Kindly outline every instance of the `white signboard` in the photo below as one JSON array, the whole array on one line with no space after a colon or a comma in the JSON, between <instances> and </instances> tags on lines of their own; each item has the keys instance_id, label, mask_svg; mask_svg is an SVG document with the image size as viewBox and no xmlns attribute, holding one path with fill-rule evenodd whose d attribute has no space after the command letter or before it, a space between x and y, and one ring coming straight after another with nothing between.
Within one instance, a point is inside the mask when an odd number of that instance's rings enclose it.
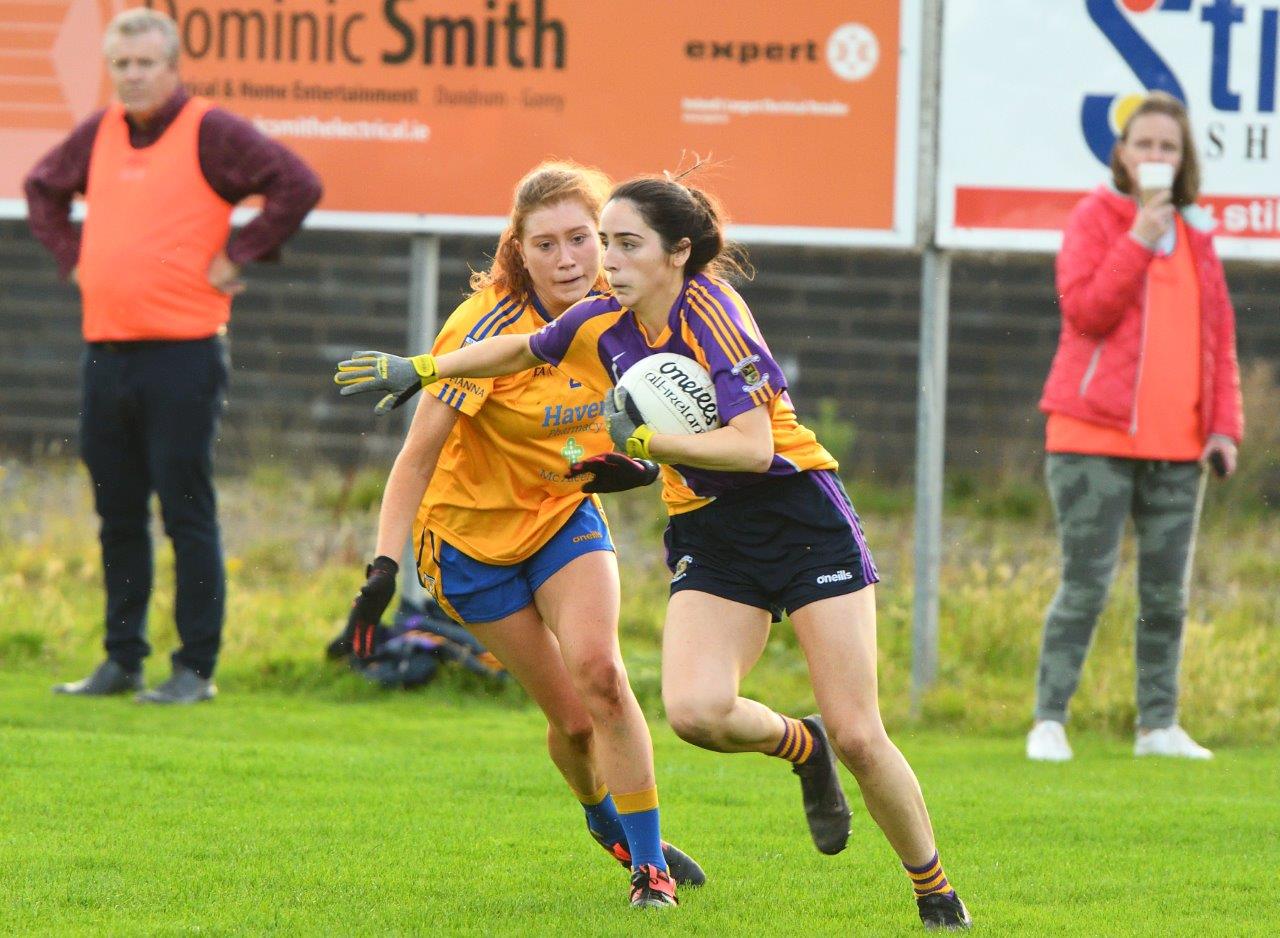
<instances>
[{"instance_id":1,"label":"white signboard","mask_svg":"<svg viewBox=\"0 0 1280 938\"><path fill-rule=\"evenodd\" d=\"M1055 251L1068 212L1083 194L1109 179L1108 158L1121 123L1138 99L1149 90L1165 90L1187 103L1202 164L1202 203L1218 221L1218 248L1225 256L1280 259L1280 118L1277 114L1277 48L1280 43L1280 4L1275 0L947 0L945 7L937 243L950 248Z\"/></svg>"}]
</instances>

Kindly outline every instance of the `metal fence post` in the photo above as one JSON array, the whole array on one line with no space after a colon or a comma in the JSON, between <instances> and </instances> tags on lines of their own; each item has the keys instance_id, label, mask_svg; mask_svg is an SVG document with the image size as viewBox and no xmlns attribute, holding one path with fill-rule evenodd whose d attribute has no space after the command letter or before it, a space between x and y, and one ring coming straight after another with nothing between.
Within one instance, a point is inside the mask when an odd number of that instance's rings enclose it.
<instances>
[{"instance_id":1,"label":"metal fence post","mask_svg":"<svg viewBox=\"0 0 1280 938\"><path fill-rule=\"evenodd\" d=\"M937 190L943 7L944 0L925 0L922 22L921 62L922 66L918 191L918 243L922 249L915 479L914 584L911 686L911 713L919 717L924 696L936 679L938 666L938 591L941 550L950 270L950 256L936 246Z\"/></svg>"},{"instance_id":2,"label":"metal fence post","mask_svg":"<svg viewBox=\"0 0 1280 938\"><path fill-rule=\"evenodd\" d=\"M407 336L409 353L414 354L429 350L438 330L437 309L439 290L440 236L432 234L415 234L411 236L410 251L408 322ZM411 539L406 544L402 557L399 587L402 601L418 607L424 606L426 594L418 579L414 546ZM405 427L407 431L416 407L405 407Z\"/></svg>"}]
</instances>

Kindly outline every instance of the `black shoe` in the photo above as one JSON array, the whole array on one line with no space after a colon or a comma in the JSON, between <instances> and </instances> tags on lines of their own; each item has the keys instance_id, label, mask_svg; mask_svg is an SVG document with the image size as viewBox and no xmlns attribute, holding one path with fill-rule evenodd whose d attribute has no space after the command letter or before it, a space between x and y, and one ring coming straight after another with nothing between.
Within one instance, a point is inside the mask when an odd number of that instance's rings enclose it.
<instances>
[{"instance_id":1,"label":"black shoe","mask_svg":"<svg viewBox=\"0 0 1280 938\"><path fill-rule=\"evenodd\" d=\"M705 873L698 863L674 845L663 841L661 845L662 852L672 879L680 886L697 887L704 885L706 881ZM630 870L632 857L625 842L611 841L591 828L588 823L588 831L597 843L623 866Z\"/></svg>"},{"instance_id":2,"label":"black shoe","mask_svg":"<svg viewBox=\"0 0 1280 938\"><path fill-rule=\"evenodd\" d=\"M827 855L837 854L845 848L850 832L851 812L840 782L836 757L827 737L821 717L815 714L801 719L814 738L814 750L805 762L793 765L793 772L800 777L805 812L812 838L818 850Z\"/></svg>"},{"instance_id":3,"label":"black shoe","mask_svg":"<svg viewBox=\"0 0 1280 938\"><path fill-rule=\"evenodd\" d=\"M664 859L667 864L670 875L677 885L687 887L699 887L705 884L706 876L700 865L692 858L675 846L663 840L661 846Z\"/></svg>"},{"instance_id":4,"label":"black shoe","mask_svg":"<svg viewBox=\"0 0 1280 938\"><path fill-rule=\"evenodd\" d=\"M138 691L143 688L143 678L141 669L130 671L111 659L107 659L95 669L91 675L83 680L56 685L53 689L54 694L89 696L106 696Z\"/></svg>"},{"instance_id":5,"label":"black shoe","mask_svg":"<svg viewBox=\"0 0 1280 938\"><path fill-rule=\"evenodd\" d=\"M953 890L947 894L930 894L916 899L920 917L927 930L962 930L971 928L971 918L964 904Z\"/></svg>"},{"instance_id":6,"label":"black shoe","mask_svg":"<svg viewBox=\"0 0 1280 938\"><path fill-rule=\"evenodd\" d=\"M152 690L143 692L135 698L140 703L175 704L187 704L210 700L216 695L217 690L211 679L201 678L196 672L176 664L170 679Z\"/></svg>"},{"instance_id":7,"label":"black shoe","mask_svg":"<svg viewBox=\"0 0 1280 938\"><path fill-rule=\"evenodd\" d=\"M634 908L657 908L674 907L678 905L676 894L676 884L667 871L658 870L655 866L647 864L632 872L629 904Z\"/></svg>"}]
</instances>

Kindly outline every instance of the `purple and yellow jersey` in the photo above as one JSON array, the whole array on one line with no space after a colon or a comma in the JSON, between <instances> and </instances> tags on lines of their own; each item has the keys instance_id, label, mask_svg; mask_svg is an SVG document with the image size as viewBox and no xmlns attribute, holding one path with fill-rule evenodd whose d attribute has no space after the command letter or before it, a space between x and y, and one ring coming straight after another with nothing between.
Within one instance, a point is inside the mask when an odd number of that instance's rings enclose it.
<instances>
[{"instance_id":1,"label":"purple and yellow jersey","mask_svg":"<svg viewBox=\"0 0 1280 938\"><path fill-rule=\"evenodd\" d=\"M428 529L471 557L491 564L508 565L526 560L556 534L585 498L581 482L564 480L571 463L612 449L602 414L602 394L583 385L551 365L541 366L503 378L449 379L426 390L462 414L446 441L417 516L415 543L421 543L421 530ZM548 321L537 302L489 288L470 296L449 316L432 349L437 355L498 334L534 333Z\"/></svg>"},{"instance_id":2,"label":"purple and yellow jersey","mask_svg":"<svg viewBox=\"0 0 1280 938\"><path fill-rule=\"evenodd\" d=\"M744 301L725 281L699 274L689 280L673 306L662 333L650 341L632 313L611 296L587 297L530 338L532 353L603 395L631 365L650 355L667 351L694 358L708 370L714 381L719 414L724 423L760 405L770 408L775 457L767 473L729 472L675 465L663 467L663 498L671 515L697 509L720 494L758 482L765 476L784 476L811 469L837 469L837 462L798 421L786 390L787 382Z\"/></svg>"}]
</instances>

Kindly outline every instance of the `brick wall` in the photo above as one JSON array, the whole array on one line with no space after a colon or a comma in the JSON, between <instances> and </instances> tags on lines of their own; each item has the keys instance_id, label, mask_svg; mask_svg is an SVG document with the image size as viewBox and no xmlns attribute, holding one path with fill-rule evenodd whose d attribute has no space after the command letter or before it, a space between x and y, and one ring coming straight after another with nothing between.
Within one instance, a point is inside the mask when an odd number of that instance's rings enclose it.
<instances>
[{"instance_id":1,"label":"brick wall","mask_svg":"<svg viewBox=\"0 0 1280 938\"><path fill-rule=\"evenodd\" d=\"M402 236L307 231L290 242L281 264L255 266L249 273L249 290L236 300L232 325L233 384L218 459L226 467L261 459L330 460L344 464L385 462L396 449L403 422L371 418L370 401L341 399L331 381L333 362L355 348L405 348L410 239ZM913 450L920 262L912 255L884 252L763 247L751 251L759 275L742 288L774 350L792 375L793 396L802 419L814 422L826 397L828 412L854 423L853 465L889 480L909 479ZM1030 465L1039 457L1043 422L1034 406L1056 342L1058 322L1050 258L1016 255L959 256L953 265L948 424L948 465L982 470L1007 463ZM80 343L75 289L57 282L52 262L20 221L0 221L0 453L74 452ZM1228 277L1238 312L1241 360L1266 359L1280 367L1280 271L1273 265L1228 265ZM482 264L492 238L444 238L438 315L443 319L462 297L469 264Z\"/></svg>"}]
</instances>

